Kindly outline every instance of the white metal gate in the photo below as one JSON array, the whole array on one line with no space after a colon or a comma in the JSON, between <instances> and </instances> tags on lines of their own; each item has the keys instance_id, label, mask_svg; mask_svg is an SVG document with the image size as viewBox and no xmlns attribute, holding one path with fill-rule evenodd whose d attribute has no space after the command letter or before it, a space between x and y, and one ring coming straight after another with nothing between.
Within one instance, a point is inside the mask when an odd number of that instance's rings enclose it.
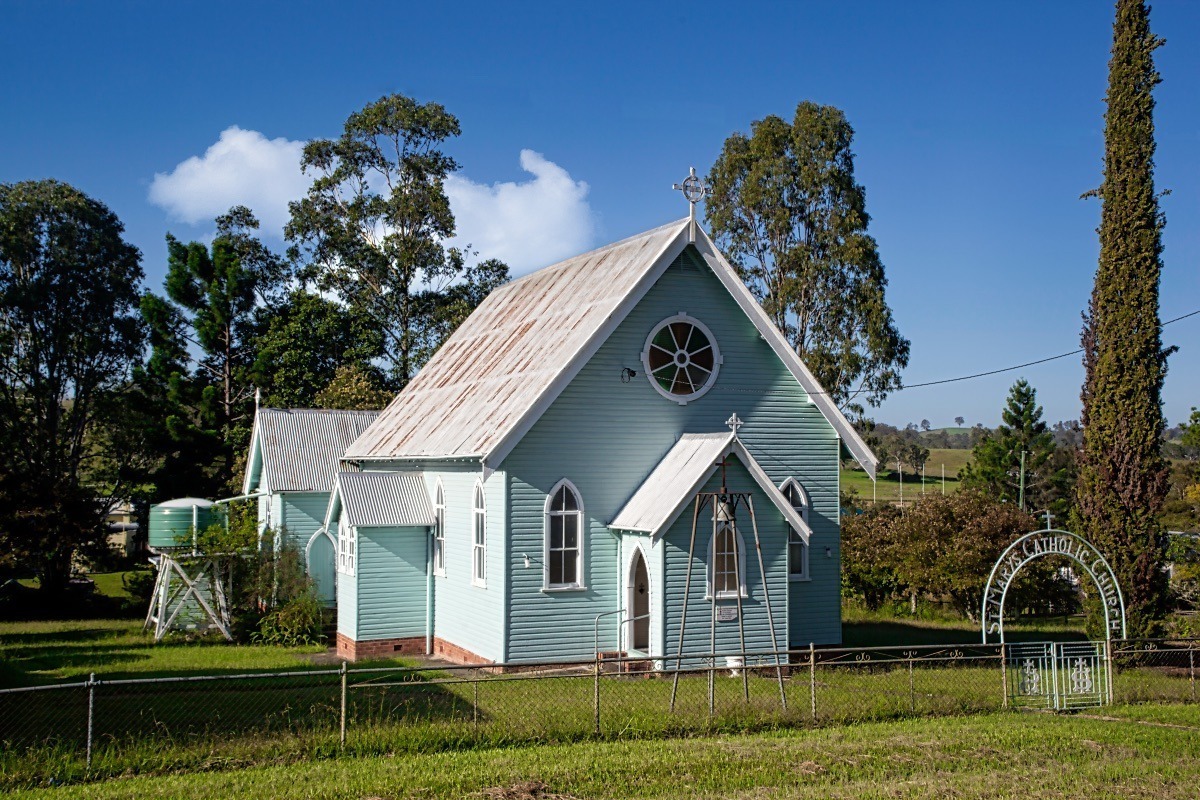
<instances>
[{"instance_id":1,"label":"white metal gate","mask_svg":"<svg viewBox=\"0 0 1200 800\"><path fill-rule=\"evenodd\" d=\"M1010 706L1016 708L1066 710L1102 706L1111 702L1111 673L1107 656L1107 641L1058 643L1048 642L1007 644L1007 681Z\"/></svg>"}]
</instances>

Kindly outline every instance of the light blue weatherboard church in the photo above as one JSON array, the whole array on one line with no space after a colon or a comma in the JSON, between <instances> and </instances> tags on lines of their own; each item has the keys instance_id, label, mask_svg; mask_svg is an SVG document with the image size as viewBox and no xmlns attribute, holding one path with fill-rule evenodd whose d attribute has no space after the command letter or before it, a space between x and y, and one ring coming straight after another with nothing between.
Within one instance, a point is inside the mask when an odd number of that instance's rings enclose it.
<instances>
[{"instance_id":1,"label":"light blue weatherboard church","mask_svg":"<svg viewBox=\"0 0 1200 800\"><path fill-rule=\"evenodd\" d=\"M710 653L710 624L716 615L718 653L739 652L738 598L748 653L840 641L838 460L844 447L874 476L876 459L804 366L694 219L684 219L543 269L495 290L344 454L324 523L337 539L338 652L349 660L425 652L468 663L592 658L598 614L601 651L669 661L678 645L690 551L692 564L684 653ZM689 549L696 492L718 490L724 460L729 490L752 493L765 568L759 570L748 518L739 510L737 534L713 537L712 504L698 523L696 548ZM775 640L764 600L769 595Z\"/></svg>"}]
</instances>

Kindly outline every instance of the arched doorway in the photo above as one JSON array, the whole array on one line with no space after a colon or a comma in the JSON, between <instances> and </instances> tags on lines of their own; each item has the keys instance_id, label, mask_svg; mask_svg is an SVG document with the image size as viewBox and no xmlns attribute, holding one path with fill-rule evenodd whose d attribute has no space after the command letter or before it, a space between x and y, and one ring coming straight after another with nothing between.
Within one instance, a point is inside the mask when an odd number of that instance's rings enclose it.
<instances>
[{"instance_id":1,"label":"arched doorway","mask_svg":"<svg viewBox=\"0 0 1200 800\"><path fill-rule=\"evenodd\" d=\"M645 654L650 652L650 585L647 565L641 548L635 548L628 575L627 622L629 630L629 649Z\"/></svg>"}]
</instances>

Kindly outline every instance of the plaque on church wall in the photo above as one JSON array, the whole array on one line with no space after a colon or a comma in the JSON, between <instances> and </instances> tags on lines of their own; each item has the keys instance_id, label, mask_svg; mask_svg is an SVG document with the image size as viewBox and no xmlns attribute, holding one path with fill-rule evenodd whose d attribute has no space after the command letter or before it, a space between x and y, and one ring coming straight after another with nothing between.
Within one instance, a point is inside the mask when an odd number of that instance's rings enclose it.
<instances>
[{"instance_id":1,"label":"plaque on church wall","mask_svg":"<svg viewBox=\"0 0 1200 800\"><path fill-rule=\"evenodd\" d=\"M718 621L723 622L736 621L738 618L738 610L736 606L718 606L717 611L717 617Z\"/></svg>"}]
</instances>

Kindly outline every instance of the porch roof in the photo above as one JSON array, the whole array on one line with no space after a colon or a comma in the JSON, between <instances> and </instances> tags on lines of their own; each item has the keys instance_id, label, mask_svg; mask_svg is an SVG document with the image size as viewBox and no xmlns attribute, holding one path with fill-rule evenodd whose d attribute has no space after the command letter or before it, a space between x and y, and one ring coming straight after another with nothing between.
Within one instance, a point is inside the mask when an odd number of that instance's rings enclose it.
<instances>
[{"instance_id":1,"label":"porch roof","mask_svg":"<svg viewBox=\"0 0 1200 800\"><path fill-rule=\"evenodd\" d=\"M683 434L663 458L609 525L612 530L647 533L656 538L670 526L712 475L726 456L735 455L786 520L807 544L812 531L798 511L794 509L733 432Z\"/></svg>"},{"instance_id":2,"label":"porch roof","mask_svg":"<svg viewBox=\"0 0 1200 800\"><path fill-rule=\"evenodd\" d=\"M413 472L346 472L337 473L326 516L325 527L330 530L336 530L338 514L344 510L347 524L353 527L430 527L435 524L435 515L421 475Z\"/></svg>"}]
</instances>

